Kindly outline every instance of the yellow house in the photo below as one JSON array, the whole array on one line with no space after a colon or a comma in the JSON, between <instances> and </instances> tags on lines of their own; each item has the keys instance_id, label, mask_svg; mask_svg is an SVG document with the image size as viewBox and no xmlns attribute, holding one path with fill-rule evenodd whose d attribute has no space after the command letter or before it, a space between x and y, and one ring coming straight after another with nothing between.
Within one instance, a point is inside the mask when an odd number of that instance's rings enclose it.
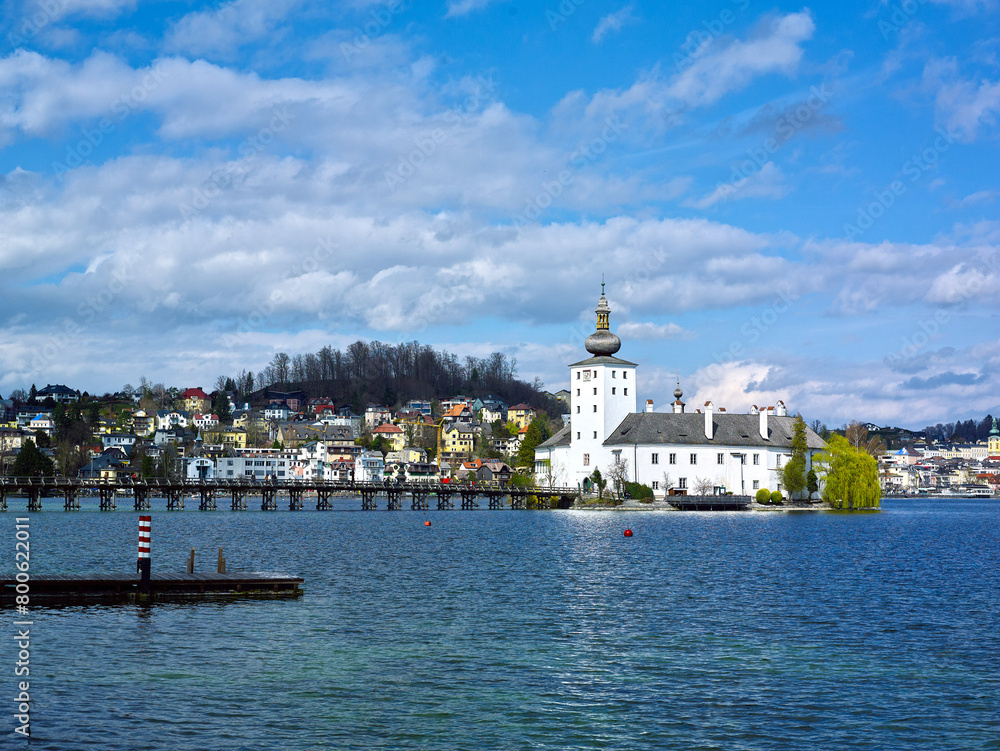
<instances>
[{"instance_id":1,"label":"yellow house","mask_svg":"<svg viewBox=\"0 0 1000 751\"><path fill-rule=\"evenodd\" d=\"M188 388L180 397L183 401L185 410L190 414L210 412L211 406L211 397L207 394L199 387Z\"/></svg>"},{"instance_id":2,"label":"yellow house","mask_svg":"<svg viewBox=\"0 0 1000 751\"><path fill-rule=\"evenodd\" d=\"M508 422L513 423L518 429L527 427L535 417L535 412L526 404L522 403L508 409Z\"/></svg>"},{"instance_id":3,"label":"yellow house","mask_svg":"<svg viewBox=\"0 0 1000 751\"><path fill-rule=\"evenodd\" d=\"M405 440L405 432L398 426L390 423L386 423L375 428L372 432L373 436L381 436L388 444L390 451L400 451L404 448Z\"/></svg>"},{"instance_id":4,"label":"yellow house","mask_svg":"<svg viewBox=\"0 0 1000 751\"><path fill-rule=\"evenodd\" d=\"M220 444L228 448L241 449L247 448L247 431L239 428L227 428L223 429L206 430L202 435L203 441L207 443L211 443Z\"/></svg>"},{"instance_id":5,"label":"yellow house","mask_svg":"<svg viewBox=\"0 0 1000 751\"><path fill-rule=\"evenodd\" d=\"M463 424L453 424L442 431L442 454L453 455L463 454L464 455L471 455L474 447L474 432L472 428Z\"/></svg>"}]
</instances>

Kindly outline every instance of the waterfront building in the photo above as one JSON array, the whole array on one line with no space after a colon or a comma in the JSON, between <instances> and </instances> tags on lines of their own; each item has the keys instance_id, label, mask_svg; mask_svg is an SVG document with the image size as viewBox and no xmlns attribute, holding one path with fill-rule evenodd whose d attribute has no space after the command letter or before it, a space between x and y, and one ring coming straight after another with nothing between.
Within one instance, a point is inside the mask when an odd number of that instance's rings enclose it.
<instances>
[{"instance_id":1,"label":"waterfront building","mask_svg":"<svg viewBox=\"0 0 1000 751\"><path fill-rule=\"evenodd\" d=\"M637 411L637 363L617 357L622 341L610 331L610 308L603 290L596 309L597 330L586 339L585 346L591 356L570 365L571 414L569 424L536 448L535 470L538 481L582 486L597 468L605 475L618 464L628 461L625 479L650 486L658 497L672 493L752 494L759 488L780 489L779 469L790 459L794 420L780 401L775 406L756 408L745 414L729 413L707 400L699 411L687 413L679 383L669 412L655 412L652 400L647 400L644 412ZM826 446L820 437L807 427L807 469L811 466L812 456Z\"/></svg>"}]
</instances>

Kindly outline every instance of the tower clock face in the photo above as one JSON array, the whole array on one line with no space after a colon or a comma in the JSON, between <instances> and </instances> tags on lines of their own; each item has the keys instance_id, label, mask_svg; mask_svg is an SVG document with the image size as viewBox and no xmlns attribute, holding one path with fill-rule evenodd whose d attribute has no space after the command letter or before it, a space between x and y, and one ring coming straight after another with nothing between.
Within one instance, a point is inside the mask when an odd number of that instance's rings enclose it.
<instances>
[{"instance_id":1,"label":"tower clock face","mask_svg":"<svg viewBox=\"0 0 1000 751\"><path fill-rule=\"evenodd\" d=\"M591 379L591 371L589 370L584 370L583 373L583 380L586 381L590 381Z\"/></svg>"}]
</instances>

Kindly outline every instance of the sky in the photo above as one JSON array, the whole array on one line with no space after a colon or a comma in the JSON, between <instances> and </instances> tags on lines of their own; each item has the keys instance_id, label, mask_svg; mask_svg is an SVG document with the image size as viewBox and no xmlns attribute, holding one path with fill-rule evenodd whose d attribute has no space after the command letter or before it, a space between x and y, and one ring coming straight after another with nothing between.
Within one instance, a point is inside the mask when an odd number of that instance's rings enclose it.
<instances>
[{"instance_id":1,"label":"sky","mask_svg":"<svg viewBox=\"0 0 1000 751\"><path fill-rule=\"evenodd\" d=\"M501 351L517 360L518 375L555 391L568 386L568 364L582 359L603 279L623 357L639 364L639 399L666 410L679 379L689 410L708 400L735 413L783 400L792 412L836 426L854 419L913 428L998 412L1000 261L998 126L1000 83L998 0L930 0L794 3L519 0L144 2L140 0L27 0L4 2L0 36L0 393L54 382L100 394L140 380L211 388L218 376L264 368L277 352L306 353L363 339L418 341L465 356Z\"/></svg>"}]
</instances>

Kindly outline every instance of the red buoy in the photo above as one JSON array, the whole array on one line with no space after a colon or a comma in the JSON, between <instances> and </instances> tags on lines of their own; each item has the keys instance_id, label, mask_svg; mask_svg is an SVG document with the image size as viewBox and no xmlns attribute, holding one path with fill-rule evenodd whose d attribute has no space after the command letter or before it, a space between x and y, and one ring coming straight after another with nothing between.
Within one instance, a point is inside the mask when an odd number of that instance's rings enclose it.
<instances>
[{"instance_id":1,"label":"red buoy","mask_svg":"<svg viewBox=\"0 0 1000 751\"><path fill-rule=\"evenodd\" d=\"M634 532L630 529L626 529L624 532L624 536L627 537L632 537Z\"/></svg>"},{"instance_id":2,"label":"red buoy","mask_svg":"<svg viewBox=\"0 0 1000 751\"><path fill-rule=\"evenodd\" d=\"M433 525L431 523L429 520L424 522L424 525L428 527Z\"/></svg>"}]
</instances>

